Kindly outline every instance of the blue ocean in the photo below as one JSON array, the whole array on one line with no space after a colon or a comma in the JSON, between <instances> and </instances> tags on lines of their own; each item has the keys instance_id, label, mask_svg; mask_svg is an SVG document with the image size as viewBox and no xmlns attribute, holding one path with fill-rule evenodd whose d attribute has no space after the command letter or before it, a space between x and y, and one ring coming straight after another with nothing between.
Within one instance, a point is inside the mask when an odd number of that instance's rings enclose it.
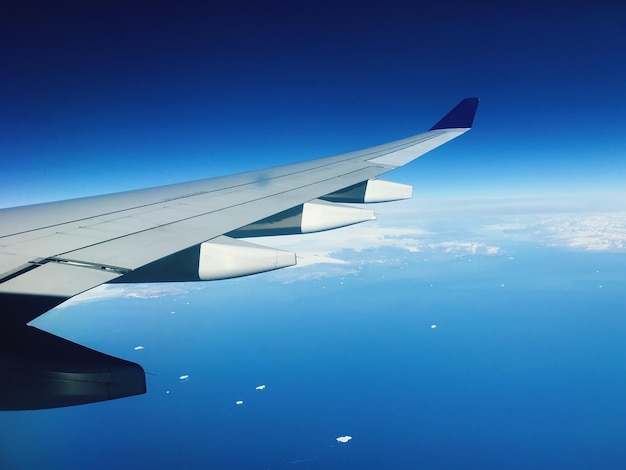
<instances>
[{"instance_id":1,"label":"blue ocean","mask_svg":"<svg viewBox=\"0 0 626 470\"><path fill-rule=\"evenodd\" d=\"M142 364L147 373L148 394L109 402L60 409L0 413L0 461L3 468L120 468L327 469L626 468L626 347L625 255L573 252L519 245L505 255L428 260L413 252L394 265L366 263L354 274L285 282L269 275L200 285L183 284L165 295L125 297L82 303L47 314L36 322L38 326L95 349ZM336 438L352 436L345 444Z\"/></svg>"}]
</instances>

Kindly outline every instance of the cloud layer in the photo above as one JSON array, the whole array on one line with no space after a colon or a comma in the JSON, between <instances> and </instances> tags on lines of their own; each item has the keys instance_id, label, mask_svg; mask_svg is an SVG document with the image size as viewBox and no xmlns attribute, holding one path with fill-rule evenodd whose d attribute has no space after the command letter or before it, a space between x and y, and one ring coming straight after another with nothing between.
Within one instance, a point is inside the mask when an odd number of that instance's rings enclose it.
<instances>
[{"instance_id":1,"label":"cloud layer","mask_svg":"<svg viewBox=\"0 0 626 470\"><path fill-rule=\"evenodd\" d=\"M334 277L357 276L365 265L402 266L419 254L419 259L442 260L467 256L500 256L517 243L529 243L563 249L585 251L626 252L626 214L613 194L607 201L561 197L448 199L412 201L374 206L382 216L376 221L315 234L256 238L251 242L294 252L299 256L297 266L265 275L268 281L289 282ZM150 298L183 294L193 289L201 289L204 283L169 284L105 285L89 291L65 303L64 307L80 303L118 297L135 298Z\"/></svg>"}]
</instances>

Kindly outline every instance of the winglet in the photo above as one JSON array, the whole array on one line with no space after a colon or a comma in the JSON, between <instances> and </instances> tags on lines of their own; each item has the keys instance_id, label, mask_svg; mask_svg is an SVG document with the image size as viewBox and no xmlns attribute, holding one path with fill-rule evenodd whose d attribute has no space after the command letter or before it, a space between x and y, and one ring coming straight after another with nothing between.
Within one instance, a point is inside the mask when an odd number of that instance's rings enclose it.
<instances>
[{"instance_id":1,"label":"winglet","mask_svg":"<svg viewBox=\"0 0 626 470\"><path fill-rule=\"evenodd\" d=\"M473 123L474 117L478 106L479 100L478 98L465 98L454 108L432 127L430 130L436 130L456 128L471 128Z\"/></svg>"}]
</instances>

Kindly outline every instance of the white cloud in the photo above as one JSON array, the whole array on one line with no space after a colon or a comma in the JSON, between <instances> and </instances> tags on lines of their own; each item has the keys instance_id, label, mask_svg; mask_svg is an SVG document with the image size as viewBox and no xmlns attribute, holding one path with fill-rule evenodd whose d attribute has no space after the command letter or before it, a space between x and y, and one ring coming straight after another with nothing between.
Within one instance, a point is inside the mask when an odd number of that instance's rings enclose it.
<instances>
[{"instance_id":1,"label":"white cloud","mask_svg":"<svg viewBox=\"0 0 626 470\"><path fill-rule=\"evenodd\" d=\"M580 249L588 251L621 251L626 250L626 212L619 214L604 214L588 216L565 216L543 222L552 245L564 245L574 249Z\"/></svg>"},{"instance_id":2,"label":"white cloud","mask_svg":"<svg viewBox=\"0 0 626 470\"><path fill-rule=\"evenodd\" d=\"M305 252L302 254L297 254L297 266L302 267L311 265L316 264L326 264L345 265L349 264L347 261L332 257L327 254L321 253Z\"/></svg>"},{"instance_id":3,"label":"white cloud","mask_svg":"<svg viewBox=\"0 0 626 470\"><path fill-rule=\"evenodd\" d=\"M448 241L437 243L432 243L427 246L434 251L442 251L445 253L457 255L465 255L470 254L475 255L479 254L484 255L495 255L499 254L501 250L499 247L476 242L456 241Z\"/></svg>"},{"instance_id":4,"label":"white cloud","mask_svg":"<svg viewBox=\"0 0 626 470\"><path fill-rule=\"evenodd\" d=\"M419 252L420 240L431 234L427 231L416 227L402 227L382 226L375 222L368 222L335 230L312 234L275 237L261 237L249 240L255 243L298 253L298 265L303 266L322 263L335 264L346 264L346 261L336 257L338 251L345 248L358 252L379 247L392 247Z\"/></svg>"},{"instance_id":5,"label":"white cloud","mask_svg":"<svg viewBox=\"0 0 626 470\"><path fill-rule=\"evenodd\" d=\"M274 273L272 278L286 282L358 275L360 267L369 264L382 264L397 265L401 261L406 262L413 253L429 259L442 259L465 256L495 256L505 254L502 243L529 242L543 245L590 251L626 251L626 212L617 210L621 206L615 203L615 195L571 195L553 194L548 196L487 198L445 198L407 202L397 211L394 204L383 206L379 212L385 215L376 221L316 234L258 239L257 243L293 251L298 254L298 266ZM595 212L599 206L607 212Z\"/></svg>"},{"instance_id":6,"label":"white cloud","mask_svg":"<svg viewBox=\"0 0 626 470\"><path fill-rule=\"evenodd\" d=\"M159 284L104 284L82 293L70 299L57 307L59 309L70 307L84 303L117 298L143 299L182 295L194 290L202 289L205 285L204 283L161 283Z\"/></svg>"},{"instance_id":7,"label":"white cloud","mask_svg":"<svg viewBox=\"0 0 626 470\"><path fill-rule=\"evenodd\" d=\"M169 283L167 284L144 284L128 285L124 287L125 297L128 298L138 298L142 299L151 298L156 298L173 295L180 295L189 292L190 288L184 287L188 284L176 283Z\"/></svg>"},{"instance_id":8,"label":"white cloud","mask_svg":"<svg viewBox=\"0 0 626 470\"><path fill-rule=\"evenodd\" d=\"M120 286L101 285L76 296L70 299L57 307L59 309L70 307L78 304L114 298L126 297L126 289Z\"/></svg>"},{"instance_id":9,"label":"white cloud","mask_svg":"<svg viewBox=\"0 0 626 470\"><path fill-rule=\"evenodd\" d=\"M500 253L500 247L469 240L438 241L439 234L416 226L403 227L397 226L384 226L378 223L366 223L331 231L314 234L258 238L253 241L260 244L295 252L298 256L298 264L290 270L321 264L329 265L323 269L330 275L345 275L356 274L352 268L356 265L371 263L381 264L388 261L387 252L382 256L371 256L374 251L385 250L396 250L407 253L445 253L457 256L472 254L491 255ZM328 277L326 275L316 275L312 273L306 278ZM362 256L362 252L369 252L370 256ZM334 269L329 267L335 265Z\"/></svg>"},{"instance_id":10,"label":"white cloud","mask_svg":"<svg viewBox=\"0 0 626 470\"><path fill-rule=\"evenodd\" d=\"M535 216L527 216L519 218L515 222L486 225L484 229L493 233L498 233L514 239L539 243L547 246L564 247L575 250L590 251L626 251L626 212L615 212L611 213L586 215L564 213L560 214Z\"/></svg>"},{"instance_id":11,"label":"white cloud","mask_svg":"<svg viewBox=\"0 0 626 470\"><path fill-rule=\"evenodd\" d=\"M428 229L428 233L437 233L429 247L447 249L450 254L463 248L471 252L475 246L478 254L499 254L503 251L498 248L502 240L531 242L546 246L563 247L575 250L594 251L626 251L626 214L623 201L626 201L626 193L562 193L528 197L501 197L433 200L421 203L422 208L414 207L412 211L405 212L402 218L404 224L417 224Z\"/></svg>"}]
</instances>

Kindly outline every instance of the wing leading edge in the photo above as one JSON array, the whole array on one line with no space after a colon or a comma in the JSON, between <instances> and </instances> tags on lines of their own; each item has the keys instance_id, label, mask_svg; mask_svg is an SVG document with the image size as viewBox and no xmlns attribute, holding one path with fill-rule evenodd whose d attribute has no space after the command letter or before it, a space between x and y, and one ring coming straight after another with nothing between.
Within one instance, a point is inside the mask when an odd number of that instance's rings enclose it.
<instances>
[{"instance_id":1,"label":"wing leading edge","mask_svg":"<svg viewBox=\"0 0 626 470\"><path fill-rule=\"evenodd\" d=\"M349 203L392 201L411 197L411 187L377 179L382 175L419 157L468 131L472 126L478 103L478 98L469 98L462 101L427 132L385 144L335 156L263 170L136 191L0 210L0 303L2 310L0 338L4 356L23 354L19 348L10 348L16 337L37 337L24 334L26 323L68 299L103 283L120 282L188 281L226 278L257 273L295 264L295 255L237 240L242 237L305 233L331 229L372 219L374 214L366 209L343 205ZM72 404L65 399L54 403ZM86 403L83 396L77 403ZM0 410L3 399L0 393Z\"/></svg>"}]
</instances>

